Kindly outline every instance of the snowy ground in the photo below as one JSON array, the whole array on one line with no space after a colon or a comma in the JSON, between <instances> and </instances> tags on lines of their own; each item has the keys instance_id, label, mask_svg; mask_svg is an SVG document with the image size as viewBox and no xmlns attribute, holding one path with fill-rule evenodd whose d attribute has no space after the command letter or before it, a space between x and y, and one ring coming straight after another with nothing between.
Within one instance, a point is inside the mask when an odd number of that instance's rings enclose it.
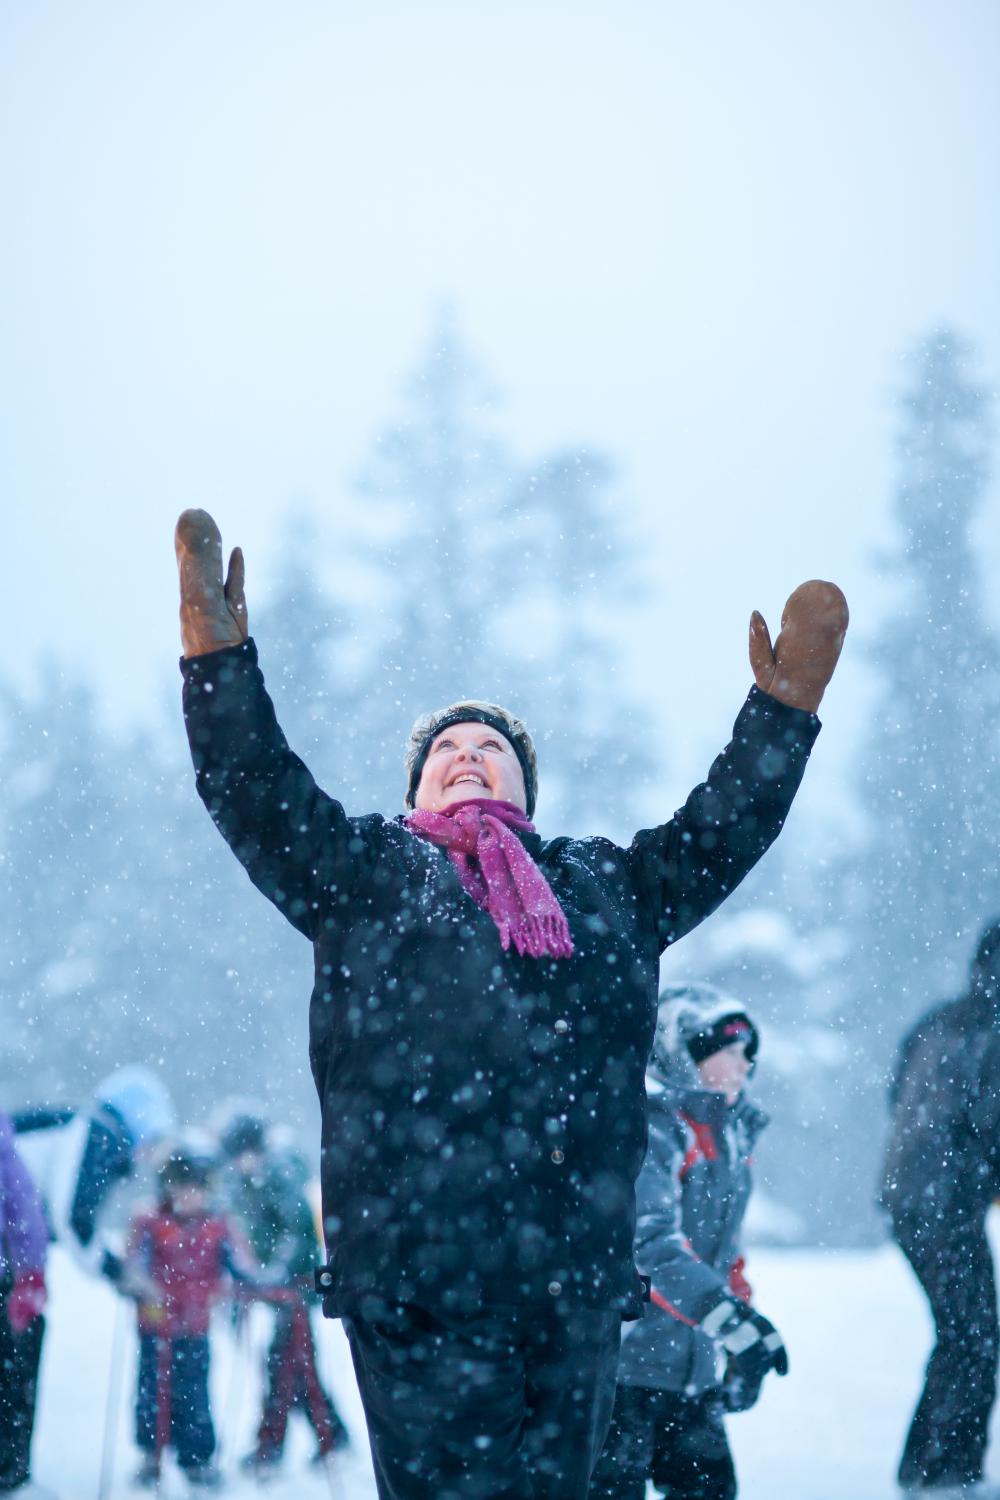
<instances>
[{"instance_id":1,"label":"snowy ground","mask_svg":"<svg viewBox=\"0 0 1000 1500\"><path fill-rule=\"evenodd\" d=\"M931 1335L926 1309L900 1257L890 1248L863 1252L756 1251L749 1267L760 1307L780 1326L790 1349L792 1371L784 1381L771 1377L756 1411L732 1418L730 1429L741 1479L741 1500L890 1500L898 1448L916 1395ZM130 1437L135 1345L133 1319L107 1287L83 1278L57 1249L51 1259L52 1298L35 1443L35 1477L67 1500L98 1500L104 1433L111 1430L111 1483L103 1500L136 1495L128 1484L138 1459ZM293 1419L285 1476L266 1489L269 1500L371 1500L374 1495L362 1417L341 1326L318 1321L323 1372L354 1438L356 1456L327 1477L307 1469L311 1443L300 1419ZM222 1317L212 1345L214 1406L229 1494L248 1500L259 1488L237 1474L236 1459L251 1446L259 1389L260 1351L267 1336L267 1312L257 1309L247 1345L237 1346ZM187 1491L180 1475L170 1473L163 1491L178 1498ZM116 1348L121 1370L117 1393L108 1381Z\"/></svg>"}]
</instances>

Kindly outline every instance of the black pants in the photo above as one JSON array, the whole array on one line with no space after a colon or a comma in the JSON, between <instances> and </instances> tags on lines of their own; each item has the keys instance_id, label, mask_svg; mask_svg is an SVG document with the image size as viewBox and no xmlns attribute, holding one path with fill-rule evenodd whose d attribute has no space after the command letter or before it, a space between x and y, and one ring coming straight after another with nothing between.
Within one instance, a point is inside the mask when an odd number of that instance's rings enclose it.
<instances>
[{"instance_id":1,"label":"black pants","mask_svg":"<svg viewBox=\"0 0 1000 1500\"><path fill-rule=\"evenodd\" d=\"M44 1329L44 1318L36 1317L23 1333L15 1335L8 1322L5 1293L0 1293L0 1493L12 1490L29 1480L30 1471L30 1449L35 1413L38 1369Z\"/></svg>"},{"instance_id":2,"label":"black pants","mask_svg":"<svg viewBox=\"0 0 1000 1500\"><path fill-rule=\"evenodd\" d=\"M723 1422L722 1410L716 1392L697 1398L686 1398L677 1393L621 1384L618 1389L608 1438L593 1478L589 1500L644 1500L649 1479L672 1500L733 1500L737 1493L735 1473Z\"/></svg>"},{"instance_id":3,"label":"black pants","mask_svg":"<svg viewBox=\"0 0 1000 1500\"><path fill-rule=\"evenodd\" d=\"M1000 1344L993 1265L982 1219L960 1219L945 1223L935 1220L897 1219L894 1234L928 1298L935 1323L936 1343L927 1367L924 1388L912 1420L899 1467L899 1480L902 1485L968 1484L982 1478L990 1415L996 1394L998 1351Z\"/></svg>"},{"instance_id":4,"label":"black pants","mask_svg":"<svg viewBox=\"0 0 1000 1500\"><path fill-rule=\"evenodd\" d=\"M304 1298L297 1298L293 1303L278 1306L276 1311L274 1335L267 1356L267 1386L257 1440L257 1453L263 1457L277 1458L283 1450L290 1412L294 1409L300 1409L315 1431L319 1454L327 1454L346 1445L348 1434L319 1378L309 1307Z\"/></svg>"},{"instance_id":5,"label":"black pants","mask_svg":"<svg viewBox=\"0 0 1000 1500\"><path fill-rule=\"evenodd\" d=\"M344 1318L366 1417L380 1500L586 1500L591 1472L602 1446L612 1408L620 1342L620 1314L586 1309L506 1308L466 1316L394 1304L382 1318Z\"/></svg>"},{"instance_id":6,"label":"black pants","mask_svg":"<svg viewBox=\"0 0 1000 1500\"><path fill-rule=\"evenodd\" d=\"M138 1446L146 1452L157 1453L172 1444L181 1468L199 1468L208 1463L215 1449L215 1437L210 1410L208 1389L209 1343L206 1335L170 1339L141 1334L136 1415L136 1439Z\"/></svg>"}]
</instances>

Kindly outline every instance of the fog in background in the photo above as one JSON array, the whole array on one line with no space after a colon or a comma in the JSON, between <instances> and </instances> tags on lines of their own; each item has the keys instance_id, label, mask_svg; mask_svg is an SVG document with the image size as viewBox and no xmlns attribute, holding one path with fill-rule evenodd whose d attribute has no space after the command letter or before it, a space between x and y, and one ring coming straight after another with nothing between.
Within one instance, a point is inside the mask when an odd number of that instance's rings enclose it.
<instances>
[{"instance_id":1,"label":"fog in background","mask_svg":"<svg viewBox=\"0 0 1000 1500\"><path fill-rule=\"evenodd\" d=\"M759 1088L774 1113L760 1232L775 1238L850 1238L869 1233L885 1070L901 1030L924 1003L960 984L975 932L1000 900L991 854L1000 811L992 786L1000 499L989 463L1000 340L999 12L993 3L486 4L63 5L40 3L0 11L0 443L5 481L4 839L5 1013L16 1018L1 1082L6 1105L75 1096L115 1063L140 1055L161 1066L192 1113L225 1088L257 1094L301 1125L312 1109L304 1040L309 951L252 892L195 801L180 722L173 523L183 505L206 505L247 555L251 624L288 733L329 787L395 812L402 741L414 712L466 691L508 694L542 742L541 830L616 833L671 812L724 743L749 683L745 624L755 606L777 627L783 598L803 577L833 577L849 595L853 624L804 790L780 843L735 902L669 959L670 976L703 971L737 989L766 1026Z\"/></svg>"}]
</instances>

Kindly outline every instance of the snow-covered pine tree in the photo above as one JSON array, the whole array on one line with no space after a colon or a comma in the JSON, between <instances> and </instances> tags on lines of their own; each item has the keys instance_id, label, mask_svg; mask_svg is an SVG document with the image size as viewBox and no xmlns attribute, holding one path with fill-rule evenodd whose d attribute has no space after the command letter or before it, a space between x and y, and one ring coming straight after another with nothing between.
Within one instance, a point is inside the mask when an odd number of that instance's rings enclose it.
<instances>
[{"instance_id":1,"label":"snow-covered pine tree","mask_svg":"<svg viewBox=\"0 0 1000 1500\"><path fill-rule=\"evenodd\" d=\"M622 509L616 503L614 466L604 454L570 450L542 460L519 483L504 518L505 571L517 579L509 638L520 645L519 678L509 692L540 730L546 761L546 818L554 827L574 832L601 831L627 840L640 821L670 816L648 787L651 773L665 774L664 764L653 765L645 748L652 740L649 710L631 697L620 672L621 621L641 600L641 590L629 551Z\"/></svg>"},{"instance_id":2,"label":"snow-covered pine tree","mask_svg":"<svg viewBox=\"0 0 1000 1500\"><path fill-rule=\"evenodd\" d=\"M898 542L884 564L893 602L871 644L871 659L883 682L860 767L862 797L872 833L860 872L864 940L858 951L864 973L857 978L860 1018L876 1029L875 1055L890 1056L904 1026L930 1001L953 992L963 982L974 936L986 919L1000 912L1000 864L997 859L1000 725L1000 649L982 606L982 589L972 533L987 493L989 433L987 398L974 375L971 348L952 331L940 331L927 338L911 358L912 383L902 397L895 502Z\"/></svg>"},{"instance_id":3,"label":"snow-covered pine tree","mask_svg":"<svg viewBox=\"0 0 1000 1500\"><path fill-rule=\"evenodd\" d=\"M449 313L437 322L427 354L409 384L409 410L379 441L360 488L364 507L357 520L361 564L379 578L372 592L376 603L358 632L375 646L363 675L367 691L358 713L371 728L368 771L373 789L383 788L378 805L398 806L403 736L416 715L464 696L494 699L522 714L540 743L543 783L542 821L548 831L588 832L594 824L624 834L641 795L645 717L616 674L614 608L620 609L631 584L620 523L610 504L611 465L601 455L560 454L526 468L517 461L495 428L493 391L464 344Z\"/></svg>"},{"instance_id":4,"label":"snow-covered pine tree","mask_svg":"<svg viewBox=\"0 0 1000 1500\"><path fill-rule=\"evenodd\" d=\"M362 674L366 691L363 705L367 776L381 794L378 806L398 809L402 794L402 760L406 734L417 715L463 697L496 698L497 665L507 657L507 644L495 634L510 585L497 566L502 511L516 478L513 460L494 427L494 400L487 382L458 333L452 313L440 312L426 353L407 384L404 413L380 435L359 479L355 519L358 565L371 576L370 603L359 611L359 629L370 648Z\"/></svg>"},{"instance_id":5,"label":"snow-covered pine tree","mask_svg":"<svg viewBox=\"0 0 1000 1500\"><path fill-rule=\"evenodd\" d=\"M79 680L66 676L53 661L46 661L35 688L24 693L5 683L0 689L4 729L0 746L0 801L3 833L0 848L0 932L4 957L0 976L0 1008L4 1017L4 1044L0 1066L6 1108L46 1102L72 1102L77 1091L89 1087L94 1057L103 1047L111 1014L123 1006L117 950L129 941L127 930L118 925L112 872L119 857L120 835L115 802L116 773L97 722L92 694Z\"/></svg>"}]
</instances>

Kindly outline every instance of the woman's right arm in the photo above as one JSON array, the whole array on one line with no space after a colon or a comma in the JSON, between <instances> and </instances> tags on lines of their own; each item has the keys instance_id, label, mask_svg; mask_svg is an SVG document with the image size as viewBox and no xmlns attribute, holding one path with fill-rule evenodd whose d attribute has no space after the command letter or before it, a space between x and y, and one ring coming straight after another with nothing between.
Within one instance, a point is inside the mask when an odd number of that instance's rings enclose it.
<instances>
[{"instance_id":1,"label":"woman's right arm","mask_svg":"<svg viewBox=\"0 0 1000 1500\"><path fill-rule=\"evenodd\" d=\"M221 535L213 518L204 510L187 510L176 523L175 546L179 574L184 716L200 795L217 827L255 884L302 934L314 938L318 913L333 900L351 890L371 850L372 819L348 820L341 805L321 791L302 761L292 753L280 729L257 662L256 646L249 637L242 551L234 548L223 580Z\"/></svg>"},{"instance_id":2,"label":"woman's right arm","mask_svg":"<svg viewBox=\"0 0 1000 1500\"><path fill-rule=\"evenodd\" d=\"M298 930L313 939L317 914L340 895L352 890L371 850L371 819L350 820L340 804L320 789L306 766L290 749L279 726L259 668L253 640L182 661L184 716L199 794L213 820L254 883Z\"/></svg>"}]
</instances>

